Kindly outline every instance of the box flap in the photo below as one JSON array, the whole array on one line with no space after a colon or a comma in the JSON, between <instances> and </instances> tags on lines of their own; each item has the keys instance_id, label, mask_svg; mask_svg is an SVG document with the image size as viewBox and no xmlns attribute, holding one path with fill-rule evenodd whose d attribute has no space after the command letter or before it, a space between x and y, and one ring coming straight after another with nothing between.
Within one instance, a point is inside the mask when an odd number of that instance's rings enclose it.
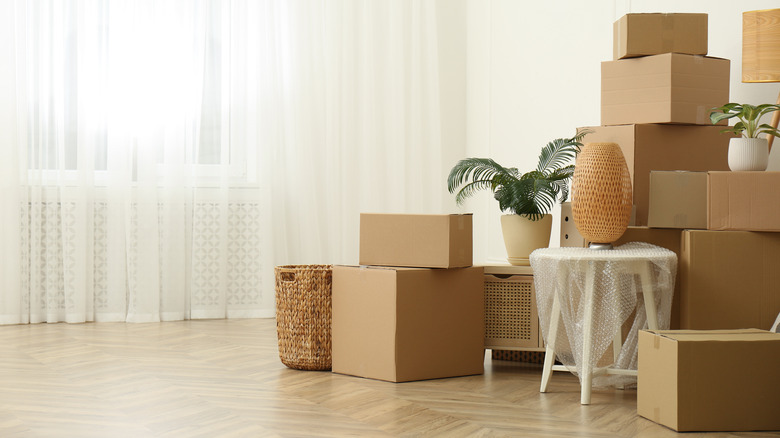
<instances>
[{"instance_id":1,"label":"box flap","mask_svg":"<svg viewBox=\"0 0 780 438\"><path fill-rule=\"evenodd\" d=\"M725 342L740 341L780 341L780 334L758 329L736 329L732 330L647 330L661 337L673 340L679 342L694 341L698 342L705 341L720 341Z\"/></svg>"}]
</instances>

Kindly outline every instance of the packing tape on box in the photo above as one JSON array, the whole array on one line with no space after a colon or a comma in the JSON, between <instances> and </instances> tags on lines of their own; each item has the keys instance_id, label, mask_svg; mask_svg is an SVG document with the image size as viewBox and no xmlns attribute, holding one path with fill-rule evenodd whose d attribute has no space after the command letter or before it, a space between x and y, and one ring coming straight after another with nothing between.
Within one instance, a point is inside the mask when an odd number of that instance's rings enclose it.
<instances>
[{"instance_id":1,"label":"packing tape on box","mask_svg":"<svg viewBox=\"0 0 780 438\"><path fill-rule=\"evenodd\" d=\"M654 407L653 414L653 421L657 423L660 423L660 407Z\"/></svg>"},{"instance_id":2,"label":"packing tape on box","mask_svg":"<svg viewBox=\"0 0 780 438\"><path fill-rule=\"evenodd\" d=\"M465 227L465 219L462 215L458 217L458 228L459 230L463 230Z\"/></svg>"},{"instance_id":3,"label":"packing tape on box","mask_svg":"<svg viewBox=\"0 0 780 438\"><path fill-rule=\"evenodd\" d=\"M656 350L660 348L660 339L661 337L656 335L656 336L652 337L654 338L654 349L656 349Z\"/></svg>"},{"instance_id":4,"label":"packing tape on box","mask_svg":"<svg viewBox=\"0 0 780 438\"><path fill-rule=\"evenodd\" d=\"M698 105L697 108L696 120L696 124L701 125L710 125L709 112L710 109L702 105Z\"/></svg>"}]
</instances>

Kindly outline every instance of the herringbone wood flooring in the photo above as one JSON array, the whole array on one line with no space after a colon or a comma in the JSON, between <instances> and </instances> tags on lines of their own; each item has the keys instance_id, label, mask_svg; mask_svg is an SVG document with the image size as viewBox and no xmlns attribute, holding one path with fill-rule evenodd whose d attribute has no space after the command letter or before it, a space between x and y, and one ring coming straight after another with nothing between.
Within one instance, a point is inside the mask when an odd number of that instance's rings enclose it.
<instances>
[{"instance_id":1,"label":"herringbone wood flooring","mask_svg":"<svg viewBox=\"0 0 780 438\"><path fill-rule=\"evenodd\" d=\"M620 436L663 437L677 434L635 415L636 391L594 390L591 406L580 406L578 380L564 372L554 374L548 394L539 394L540 367L486 359L485 375L395 384L321 372L288 370L277 358L275 320L211 320L144 324L108 323L0 326L0 437L188 437L407 436L616 437ZM780 433L753 433L740 436L780 436ZM734 434L706 434L710 437L738 436Z\"/></svg>"}]
</instances>

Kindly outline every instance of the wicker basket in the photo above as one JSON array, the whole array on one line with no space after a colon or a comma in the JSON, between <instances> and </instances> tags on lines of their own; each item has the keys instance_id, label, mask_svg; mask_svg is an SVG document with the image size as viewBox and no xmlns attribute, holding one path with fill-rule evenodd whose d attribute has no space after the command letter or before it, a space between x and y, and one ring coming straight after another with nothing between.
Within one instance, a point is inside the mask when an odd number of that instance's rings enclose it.
<instances>
[{"instance_id":1,"label":"wicker basket","mask_svg":"<svg viewBox=\"0 0 780 438\"><path fill-rule=\"evenodd\" d=\"M279 354L282 363L291 368L305 370L331 370L331 309L332 265L287 265L275 267L276 299L276 316Z\"/></svg>"}]
</instances>

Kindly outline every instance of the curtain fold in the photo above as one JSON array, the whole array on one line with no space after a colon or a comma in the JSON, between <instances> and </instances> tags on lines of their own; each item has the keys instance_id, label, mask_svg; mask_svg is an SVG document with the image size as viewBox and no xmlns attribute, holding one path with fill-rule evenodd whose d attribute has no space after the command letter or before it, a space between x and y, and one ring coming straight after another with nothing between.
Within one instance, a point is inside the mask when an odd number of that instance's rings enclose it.
<instances>
[{"instance_id":1,"label":"curtain fold","mask_svg":"<svg viewBox=\"0 0 780 438\"><path fill-rule=\"evenodd\" d=\"M104 0L35 1L13 0L0 5L0 59L7 68L0 72L0 288L0 324L50 322L118 321L147 322L196 318L263 317L274 315L273 265L280 264L357 262L360 211L441 213L444 178L440 132L436 11L434 1L284 0L183 0L120 2Z\"/></svg>"}]
</instances>

